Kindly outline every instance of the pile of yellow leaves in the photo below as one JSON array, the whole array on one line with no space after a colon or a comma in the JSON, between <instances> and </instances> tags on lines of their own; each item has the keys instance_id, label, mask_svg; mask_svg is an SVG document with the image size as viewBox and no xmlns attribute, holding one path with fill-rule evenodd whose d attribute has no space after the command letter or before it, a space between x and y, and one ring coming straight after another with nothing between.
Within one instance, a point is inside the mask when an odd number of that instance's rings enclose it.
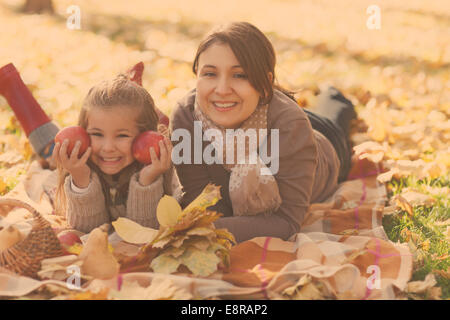
<instances>
[{"instance_id":1,"label":"pile of yellow leaves","mask_svg":"<svg viewBox=\"0 0 450 320\"><path fill-rule=\"evenodd\" d=\"M180 267L184 266L196 276L209 276L220 268L227 268L229 264L229 251L235 242L234 236L225 229L215 229L213 222L219 218L221 214L206 209L215 204L220 198L220 187L208 184L203 191L189 206L182 210L175 198L165 195L160 201L157 208L157 218L160 225L159 231L149 228L145 228L134 222L125 218L120 218L113 223L116 232L124 241L137 244L147 243L141 249L143 253L150 248L159 250L158 255L151 262L150 267L154 272L170 274L176 272Z\"/></svg>"}]
</instances>

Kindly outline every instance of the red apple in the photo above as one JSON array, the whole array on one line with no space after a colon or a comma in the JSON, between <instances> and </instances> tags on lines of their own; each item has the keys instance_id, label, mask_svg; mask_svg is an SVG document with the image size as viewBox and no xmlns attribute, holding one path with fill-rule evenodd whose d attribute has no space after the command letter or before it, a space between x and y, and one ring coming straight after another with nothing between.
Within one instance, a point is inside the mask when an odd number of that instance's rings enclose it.
<instances>
[{"instance_id":1,"label":"red apple","mask_svg":"<svg viewBox=\"0 0 450 320\"><path fill-rule=\"evenodd\" d=\"M68 148L67 149L68 155L69 157L75 145L76 141L80 140L81 144L78 156L82 156L90 145L90 138L85 129L80 126L71 126L61 129L55 137L55 142L60 142L61 146L65 139L69 140Z\"/></svg>"},{"instance_id":2,"label":"red apple","mask_svg":"<svg viewBox=\"0 0 450 320\"><path fill-rule=\"evenodd\" d=\"M82 244L80 237L83 234L74 230L66 230L61 232L57 235L57 236L63 250L64 255L65 255L72 254L66 250L77 243Z\"/></svg>"},{"instance_id":3,"label":"red apple","mask_svg":"<svg viewBox=\"0 0 450 320\"><path fill-rule=\"evenodd\" d=\"M164 136L154 131L145 131L138 136L133 143L132 150L133 155L135 159L141 163L148 165L152 162L150 155L150 148L153 147L155 151L158 158L160 157L160 152L159 141L163 140Z\"/></svg>"}]
</instances>

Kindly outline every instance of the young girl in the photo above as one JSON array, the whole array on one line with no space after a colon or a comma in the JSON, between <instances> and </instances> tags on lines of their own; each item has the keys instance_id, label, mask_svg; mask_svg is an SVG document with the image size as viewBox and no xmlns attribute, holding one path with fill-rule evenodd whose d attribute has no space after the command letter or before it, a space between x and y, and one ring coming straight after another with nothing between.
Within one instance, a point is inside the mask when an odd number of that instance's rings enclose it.
<instances>
[{"instance_id":1,"label":"young girl","mask_svg":"<svg viewBox=\"0 0 450 320\"><path fill-rule=\"evenodd\" d=\"M159 228L156 216L156 207L161 197L165 194L173 195L172 181L174 172L171 162L172 145L167 137L159 143L160 151L159 160L152 147L150 151L152 163L146 166L137 162L132 155L132 142L139 133L149 130L157 131L158 118L152 97L146 90L123 75L120 75L112 81L105 81L91 88L85 99L80 114L78 124L86 130L91 140L91 145L83 155L77 157L81 142L77 142L71 154L67 154L68 139L61 144L56 142L51 159L57 164L60 175L56 203L57 209L65 212L68 222L73 228L86 233L103 224L114 221L120 217L126 217L146 227Z\"/></svg>"}]
</instances>

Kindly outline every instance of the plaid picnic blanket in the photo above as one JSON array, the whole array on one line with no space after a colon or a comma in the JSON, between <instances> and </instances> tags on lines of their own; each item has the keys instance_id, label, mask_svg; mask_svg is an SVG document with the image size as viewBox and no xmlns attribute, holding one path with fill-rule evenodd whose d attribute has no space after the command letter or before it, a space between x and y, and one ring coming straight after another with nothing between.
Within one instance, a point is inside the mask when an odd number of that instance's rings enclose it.
<instances>
[{"instance_id":1,"label":"plaid picnic blanket","mask_svg":"<svg viewBox=\"0 0 450 320\"><path fill-rule=\"evenodd\" d=\"M389 241L382 226L383 209L387 198L385 186L377 182L376 177L382 170L380 165L358 156L353 158L352 168L348 180L339 184L337 191L325 202L311 204L300 232L287 241L269 237L258 237L232 247L230 254L231 265L228 270L220 270L208 277L195 277L191 274L178 273L169 275L150 272L139 272L145 269L134 268L132 272L121 273L117 278L106 280L95 279L80 289L85 292L107 288L118 291L128 284L135 284L142 288L148 287L153 283L168 281L171 286L185 293L184 297L202 299L397 299L406 288L412 274L413 258L407 245ZM55 229L65 229L63 218L54 215L50 196L44 192L45 186L43 182L51 180L52 172L37 165L32 165L26 178L7 196L20 198L33 206L47 218ZM54 280L41 281L15 275L0 269L0 296L20 296L28 294L34 290L48 284L66 286L66 282ZM1 220L0 225L13 223L26 233L31 218L19 208Z\"/></svg>"}]
</instances>

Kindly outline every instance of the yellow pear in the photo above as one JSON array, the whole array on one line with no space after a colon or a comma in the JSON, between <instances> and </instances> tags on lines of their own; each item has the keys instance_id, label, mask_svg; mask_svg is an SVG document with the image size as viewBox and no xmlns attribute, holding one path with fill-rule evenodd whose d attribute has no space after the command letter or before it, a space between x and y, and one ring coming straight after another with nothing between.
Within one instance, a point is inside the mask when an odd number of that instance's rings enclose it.
<instances>
[{"instance_id":1,"label":"yellow pear","mask_svg":"<svg viewBox=\"0 0 450 320\"><path fill-rule=\"evenodd\" d=\"M116 276L120 270L120 266L119 264L113 255L108 249L108 235L100 228L94 228L89 235L88 239L79 257L83 261L82 268L81 267L83 275L88 275L98 279L110 279Z\"/></svg>"},{"instance_id":2,"label":"yellow pear","mask_svg":"<svg viewBox=\"0 0 450 320\"><path fill-rule=\"evenodd\" d=\"M7 227L0 230L0 252L9 248L13 246L24 238L22 234L18 229L11 225L11 226Z\"/></svg>"}]
</instances>

